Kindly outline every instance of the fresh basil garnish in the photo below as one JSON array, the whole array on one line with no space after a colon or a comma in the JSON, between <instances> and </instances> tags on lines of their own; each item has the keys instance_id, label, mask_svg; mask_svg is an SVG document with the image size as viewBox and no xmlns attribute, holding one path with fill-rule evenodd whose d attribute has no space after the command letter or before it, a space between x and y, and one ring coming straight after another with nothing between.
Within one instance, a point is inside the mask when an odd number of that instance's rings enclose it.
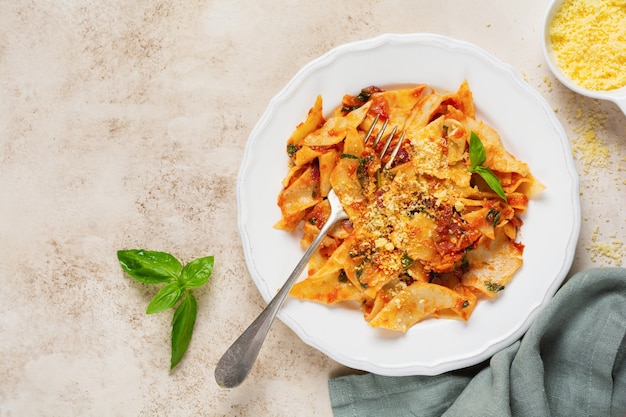
<instances>
[{"instance_id":1,"label":"fresh basil garnish","mask_svg":"<svg viewBox=\"0 0 626 417\"><path fill-rule=\"evenodd\" d=\"M118 259L123 270L138 281L147 284L165 284L150 302L146 310L146 314L155 314L175 307L172 323L171 339L172 349L170 366L171 370L179 363L189 346L197 314L197 302L191 291L205 284L211 276L214 264L214 257L210 256L193 260L184 266L173 256L165 252L151 251L139 249L121 250L117 252Z\"/></svg>"},{"instance_id":2,"label":"fresh basil garnish","mask_svg":"<svg viewBox=\"0 0 626 417\"><path fill-rule=\"evenodd\" d=\"M489 167L483 165L486 159L486 152L484 146L476 133L473 130L470 135L469 151L470 155L470 172L479 174L493 191L506 202L507 198L499 179Z\"/></svg>"}]
</instances>

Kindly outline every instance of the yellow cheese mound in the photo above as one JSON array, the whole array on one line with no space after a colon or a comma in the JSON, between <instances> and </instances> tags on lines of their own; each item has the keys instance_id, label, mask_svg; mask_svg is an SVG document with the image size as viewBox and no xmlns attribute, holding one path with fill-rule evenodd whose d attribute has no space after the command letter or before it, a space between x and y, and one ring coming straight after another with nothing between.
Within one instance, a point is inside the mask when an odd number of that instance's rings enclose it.
<instances>
[{"instance_id":1,"label":"yellow cheese mound","mask_svg":"<svg viewBox=\"0 0 626 417\"><path fill-rule=\"evenodd\" d=\"M556 59L563 72L577 84L588 89L606 91L626 86L626 0L565 0L557 12L550 28L549 33Z\"/></svg>"}]
</instances>

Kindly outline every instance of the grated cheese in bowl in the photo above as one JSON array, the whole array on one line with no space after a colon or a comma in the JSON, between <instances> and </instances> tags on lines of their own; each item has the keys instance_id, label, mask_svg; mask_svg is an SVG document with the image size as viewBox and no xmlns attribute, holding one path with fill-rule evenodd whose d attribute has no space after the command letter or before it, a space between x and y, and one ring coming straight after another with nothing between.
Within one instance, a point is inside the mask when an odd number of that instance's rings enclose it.
<instances>
[{"instance_id":1,"label":"grated cheese in bowl","mask_svg":"<svg viewBox=\"0 0 626 417\"><path fill-rule=\"evenodd\" d=\"M550 68L556 77L566 86L577 93L594 98L609 100L615 102L626 115L626 0L555 0L546 12L543 37L543 52Z\"/></svg>"}]
</instances>

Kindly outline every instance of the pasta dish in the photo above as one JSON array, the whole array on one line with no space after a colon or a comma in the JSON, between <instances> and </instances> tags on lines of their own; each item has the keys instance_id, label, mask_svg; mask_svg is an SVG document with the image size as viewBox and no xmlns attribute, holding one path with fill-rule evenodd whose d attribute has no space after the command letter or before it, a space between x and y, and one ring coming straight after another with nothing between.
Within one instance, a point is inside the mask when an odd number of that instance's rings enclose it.
<instances>
[{"instance_id":1,"label":"pasta dish","mask_svg":"<svg viewBox=\"0 0 626 417\"><path fill-rule=\"evenodd\" d=\"M331 208L326 198L331 188L337 194L348 217L329 232L308 264L307 277L295 285L290 293L293 297L328 304L345 301L358 302L369 325L404 332L426 317L468 319L479 299L496 297L521 266L524 247L518 236L523 223L519 216L526 211L530 199L545 187L531 174L527 164L517 159L505 149L497 132L482 121L476 120L471 88L465 81L455 93L441 92L425 84L386 91L377 87L366 87L357 95L344 95L341 105L326 117L322 108L322 97L318 96L305 119L287 140L289 168L277 200L282 216L274 227L287 231L302 228L301 246L308 247L328 217ZM405 132L405 138L389 169L384 168L388 156L379 157L381 150L372 148L372 141L364 136L376 119L371 137L376 135L385 120L391 126L398 126L395 135Z\"/></svg>"}]
</instances>

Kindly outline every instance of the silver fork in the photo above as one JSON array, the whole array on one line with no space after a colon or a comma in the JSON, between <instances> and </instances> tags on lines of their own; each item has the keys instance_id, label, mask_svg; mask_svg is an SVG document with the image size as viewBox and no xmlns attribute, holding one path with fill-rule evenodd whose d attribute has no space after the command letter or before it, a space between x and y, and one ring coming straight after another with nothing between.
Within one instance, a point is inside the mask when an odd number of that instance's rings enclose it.
<instances>
[{"instance_id":1,"label":"silver fork","mask_svg":"<svg viewBox=\"0 0 626 417\"><path fill-rule=\"evenodd\" d=\"M326 235L337 222L348 218L335 192L331 189L327 197L330 204L330 213L326 222L280 290L261 313L228 349L223 355L217 364L215 371L215 379L219 386L225 388L233 388L239 385L244 381L251 369L258 355L272 323L291 288L295 283L311 257ZM404 130L383 169L389 169L400 148L406 132ZM382 161L389 147L398 128L395 126L379 154ZM384 134L389 120L387 119L382 126L374 140L372 147L375 150ZM365 140L368 141L379 118L378 114L365 135Z\"/></svg>"}]
</instances>

